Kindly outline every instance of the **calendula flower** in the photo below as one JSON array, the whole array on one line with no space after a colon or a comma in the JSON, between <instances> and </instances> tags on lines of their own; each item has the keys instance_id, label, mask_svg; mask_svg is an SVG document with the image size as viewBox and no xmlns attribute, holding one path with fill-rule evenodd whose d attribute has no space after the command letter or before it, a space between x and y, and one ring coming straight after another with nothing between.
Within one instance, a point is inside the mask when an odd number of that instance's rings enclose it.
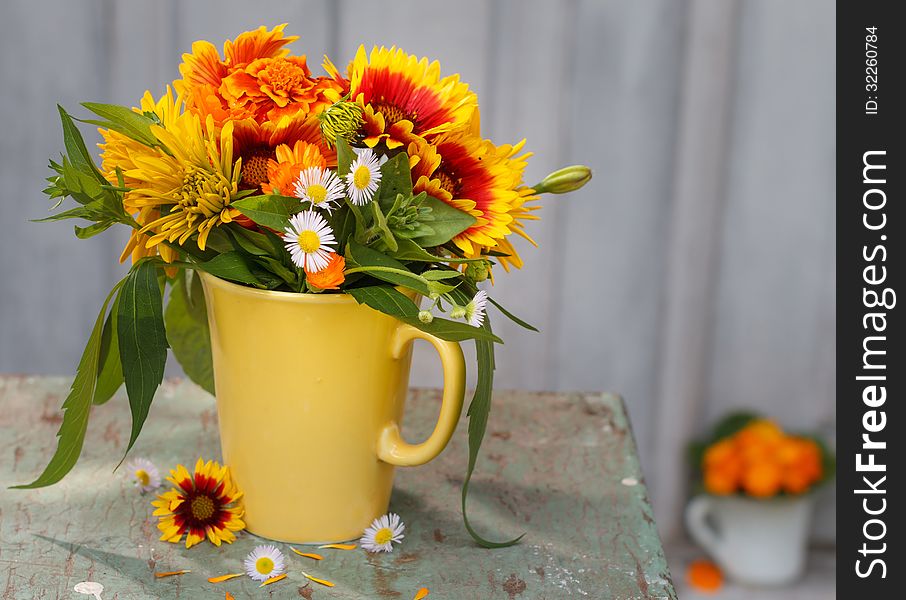
<instances>
[{"instance_id":1,"label":"calendula flower","mask_svg":"<svg viewBox=\"0 0 906 600\"><path fill-rule=\"evenodd\" d=\"M374 48L369 55L361 45L349 68L349 97L362 106L364 122L364 143L371 148L383 141L388 150L403 146L416 137L427 137L467 122L472 118L477 106L477 96L455 75L441 78L439 62L410 55L397 48Z\"/></svg>"},{"instance_id":2,"label":"calendula flower","mask_svg":"<svg viewBox=\"0 0 906 600\"><path fill-rule=\"evenodd\" d=\"M381 181L380 159L371 149L364 149L359 151L357 156L351 165L349 172L346 176L348 195L352 202L357 205L364 205L371 201Z\"/></svg>"},{"instance_id":3,"label":"calendula flower","mask_svg":"<svg viewBox=\"0 0 906 600\"><path fill-rule=\"evenodd\" d=\"M365 531L360 541L360 545L366 550L370 552L392 552L392 542L400 543L404 537L404 533L405 527L398 514L390 513L375 519L372 523Z\"/></svg>"},{"instance_id":4,"label":"calendula flower","mask_svg":"<svg viewBox=\"0 0 906 600\"><path fill-rule=\"evenodd\" d=\"M322 208L330 212L336 203L344 197L344 187L342 182L332 170L316 167L309 167L300 172L294 187L295 196L311 203L313 207Z\"/></svg>"},{"instance_id":5,"label":"calendula flower","mask_svg":"<svg viewBox=\"0 0 906 600\"><path fill-rule=\"evenodd\" d=\"M335 251L336 239L327 221L323 217L312 210L308 210L294 215L290 219L290 226L286 228L283 237L286 249L290 252L293 263L297 266L311 272L317 272L326 268L329 264L331 252Z\"/></svg>"},{"instance_id":6,"label":"calendula flower","mask_svg":"<svg viewBox=\"0 0 906 600\"><path fill-rule=\"evenodd\" d=\"M344 268L345 270L345 258L338 253L334 252L330 256L328 264L325 268L319 271L315 272L306 271L306 279L309 285L324 290L330 290L339 289L340 285L345 281Z\"/></svg>"},{"instance_id":7,"label":"calendula flower","mask_svg":"<svg viewBox=\"0 0 906 600\"><path fill-rule=\"evenodd\" d=\"M191 476L183 465L178 465L166 479L175 486L151 503L157 508L152 514L161 518L158 527L162 532L160 540L177 543L186 535L185 543L188 548L206 539L218 547L222 542L231 543L236 539L234 532L244 529L245 525L242 519L243 509L239 503L242 494L232 482L229 468L214 461L205 462L200 457Z\"/></svg>"},{"instance_id":8,"label":"calendula flower","mask_svg":"<svg viewBox=\"0 0 906 600\"><path fill-rule=\"evenodd\" d=\"M488 296L487 292L483 290L479 290L473 298L465 307L465 312L464 317L472 327L481 327L484 321Z\"/></svg>"},{"instance_id":9,"label":"calendula flower","mask_svg":"<svg viewBox=\"0 0 906 600\"><path fill-rule=\"evenodd\" d=\"M157 489L161 484L161 478L157 468L150 460L143 458L137 458L126 464L126 470L135 486L138 487L141 493L146 493Z\"/></svg>"},{"instance_id":10,"label":"calendula flower","mask_svg":"<svg viewBox=\"0 0 906 600\"><path fill-rule=\"evenodd\" d=\"M280 575L284 573L286 568L284 556L280 550L275 546L271 545L259 545L248 554L243 563L246 570L246 574L254 580L259 581L264 581Z\"/></svg>"},{"instance_id":11,"label":"calendula flower","mask_svg":"<svg viewBox=\"0 0 906 600\"><path fill-rule=\"evenodd\" d=\"M298 141L291 147L282 144L275 149L276 158L268 162L267 182L262 184L262 190L267 193L292 196L295 190L295 185L300 173L305 169L312 167L324 168L336 165L336 155L332 153L326 156L321 146L305 141Z\"/></svg>"}]
</instances>

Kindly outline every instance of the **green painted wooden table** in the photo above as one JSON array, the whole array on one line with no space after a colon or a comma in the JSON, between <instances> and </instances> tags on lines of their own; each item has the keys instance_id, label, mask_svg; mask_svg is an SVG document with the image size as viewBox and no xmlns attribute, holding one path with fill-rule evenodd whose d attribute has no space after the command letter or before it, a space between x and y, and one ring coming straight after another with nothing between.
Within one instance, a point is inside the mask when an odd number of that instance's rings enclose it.
<instances>
[{"instance_id":1,"label":"green painted wooden table","mask_svg":"<svg viewBox=\"0 0 906 600\"><path fill-rule=\"evenodd\" d=\"M109 404L94 409L81 462L61 484L37 491L0 489L0 587L4 598L91 598L72 591L75 584L89 579L105 586L101 599L191 598L273 598L412 599L419 587L430 589L429 599L622 599L676 598L654 522L622 401L614 395L497 392L487 436L472 487L471 512L476 527L490 537L526 534L519 546L489 551L476 546L462 527L458 497L466 464L465 420L447 450L429 465L398 471L391 507L407 524L405 541L391 554L369 555L359 549L352 551L323 550L324 561L316 562L295 556L281 543L289 563L289 578L262 589L245 577L219 584L208 584L207 577L238 571L245 555L262 539L243 533L234 545L217 548L205 543L190 549L160 541L149 500L112 470L128 438L129 410L121 391ZM60 422L59 405L70 383L62 378L0 377L0 482L5 486L33 480L49 457ZM189 383L168 380L160 392L132 456L147 456L163 470L181 462L191 466L198 456L219 457L216 414L212 398ZM410 396L405 430L411 440L428 433L440 401L436 390L414 390ZM335 582L333 589L307 582L300 571ZM155 580L154 572L190 569L191 574Z\"/></svg>"}]
</instances>

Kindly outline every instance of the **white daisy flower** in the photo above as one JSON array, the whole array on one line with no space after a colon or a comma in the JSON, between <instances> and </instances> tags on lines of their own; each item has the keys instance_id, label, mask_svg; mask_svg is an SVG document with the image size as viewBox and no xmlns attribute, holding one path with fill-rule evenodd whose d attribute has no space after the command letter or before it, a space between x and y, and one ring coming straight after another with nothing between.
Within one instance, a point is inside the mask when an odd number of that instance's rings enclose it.
<instances>
[{"instance_id":1,"label":"white daisy flower","mask_svg":"<svg viewBox=\"0 0 906 600\"><path fill-rule=\"evenodd\" d=\"M141 493L146 493L157 489L161 484L161 478L158 469L150 460L143 458L137 458L126 464L126 471L133 484L138 487Z\"/></svg>"},{"instance_id":2,"label":"white daisy flower","mask_svg":"<svg viewBox=\"0 0 906 600\"><path fill-rule=\"evenodd\" d=\"M296 197L309 202L315 207L323 208L330 212L337 201L344 197L344 186L339 177L332 171L315 167L310 167L301 171L299 176L295 183L294 188Z\"/></svg>"},{"instance_id":3,"label":"white daisy flower","mask_svg":"<svg viewBox=\"0 0 906 600\"><path fill-rule=\"evenodd\" d=\"M273 577L283 574L286 569L284 556L280 550L274 545L259 545L248 554L243 563L247 574L251 578L256 581L264 581Z\"/></svg>"},{"instance_id":4,"label":"white daisy flower","mask_svg":"<svg viewBox=\"0 0 906 600\"><path fill-rule=\"evenodd\" d=\"M405 526L398 515L394 513L390 513L374 520L370 526L365 531L360 541L361 547L370 552L392 552L392 542L400 543L404 537Z\"/></svg>"},{"instance_id":5,"label":"white daisy flower","mask_svg":"<svg viewBox=\"0 0 906 600\"><path fill-rule=\"evenodd\" d=\"M336 239L328 223L323 217L312 210L308 210L294 215L290 219L290 227L286 228L283 237L286 249L290 252L293 264L310 272L319 272L328 266L330 254L334 250L333 246L336 245Z\"/></svg>"},{"instance_id":6,"label":"white daisy flower","mask_svg":"<svg viewBox=\"0 0 906 600\"><path fill-rule=\"evenodd\" d=\"M484 321L487 303L488 303L488 296L487 292L483 290L479 290L473 298L465 307L465 313L464 317L472 327L481 327Z\"/></svg>"},{"instance_id":7,"label":"white daisy flower","mask_svg":"<svg viewBox=\"0 0 906 600\"><path fill-rule=\"evenodd\" d=\"M371 201L381 181L380 161L378 156L370 148L359 151L356 159L352 162L349 172L346 176L348 196L355 205L364 205Z\"/></svg>"}]
</instances>

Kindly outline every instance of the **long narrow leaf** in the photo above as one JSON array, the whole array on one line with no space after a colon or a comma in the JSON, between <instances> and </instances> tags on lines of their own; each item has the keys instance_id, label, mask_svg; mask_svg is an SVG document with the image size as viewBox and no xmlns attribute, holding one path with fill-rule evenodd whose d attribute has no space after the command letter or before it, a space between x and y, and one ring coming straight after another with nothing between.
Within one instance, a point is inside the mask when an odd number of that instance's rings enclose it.
<instances>
[{"instance_id":1,"label":"long narrow leaf","mask_svg":"<svg viewBox=\"0 0 906 600\"><path fill-rule=\"evenodd\" d=\"M132 415L132 427L126 454L131 449L139 434L147 417L154 395L163 379L168 347L163 319L162 296L157 276L157 263L146 260L137 264L128 275L119 296L118 318L117 327L123 372Z\"/></svg>"},{"instance_id":2,"label":"long narrow leaf","mask_svg":"<svg viewBox=\"0 0 906 600\"><path fill-rule=\"evenodd\" d=\"M117 329L118 303L114 301L104 324L99 354L97 382L92 404L99 405L106 403L122 385L124 381L120 356Z\"/></svg>"},{"instance_id":3,"label":"long narrow leaf","mask_svg":"<svg viewBox=\"0 0 906 600\"><path fill-rule=\"evenodd\" d=\"M181 273L175 280L164 315L167 339L175 357L191 380L213 395L214 391L214 380L209 327L206 314L205 299L200 289L196 287L190 296L186 279L186 275ZM193 283L197 280L193 273Z\"/></svg>"},{"instance_id":4,"label":"long narrow leaf","mask_svg":"<svg viewBox=\"0 0 906 600\"><path fill-rule=\"evenodd\" d=\"M96 387L103 324L109 303L114 294L123 284L123 280L116 284L107 297L96 320L94 327L81 357L76 375L71 386L70 391L62 406L63 413L63 421L57 435L59 439L53 456L41 475L30 484L12 486L18 489L28 489L49 486L61 480L73 467L79 458L85 437L90 410Z\"/></svg>"},{"instance_id":5,"label":"long narrow leaf","mask_svg":"<svg viewBox=\"0 0 906 600\"><path fill-rule=\"evenodd\" d=\"M537 328L516 316L510 312L492 298L487 299L505 316L518 325L524 328L536 332L540 331Z\"/></svg>"}]
</instances>

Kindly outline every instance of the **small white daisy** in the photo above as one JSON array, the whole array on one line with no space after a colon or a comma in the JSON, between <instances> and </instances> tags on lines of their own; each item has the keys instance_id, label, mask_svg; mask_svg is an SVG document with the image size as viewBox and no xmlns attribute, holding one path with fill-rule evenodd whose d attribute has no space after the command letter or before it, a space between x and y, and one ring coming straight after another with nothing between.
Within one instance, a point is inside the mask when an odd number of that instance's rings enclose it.
<instances>
[{"instance_id":1,"label":"small white daisy","mask_svg":"<svg viewBox=\"0 0 906 600\"><path fill-rule=\"evenodd\" d=\"M380 161L378 156L370 148L359 151L356 159L352 162L349 172L346 176L348 195L352 202L357 205L364 205L371 201L381 181Z\"/></svg>"},{"instance_id":2,"label":"small white daisy","mask_svg":"<svg viewBox=\"0 0 906 600\"><path fill-rule=\"evenodd\" d=\"M143 458L137 458L126 464L126 471L133 484L138 487L141 493L146 493L155 490L161 485L161 478L157 468L150 460Z\"/></svg>"},{"instance_id":3,"label":"small white daisy","mask_svg":"<svg viewBox=\"0 0 906 600\"><path fill-rule=\"evenodd\" d=\"M365 531L360 541L361 547L370 552L392 552L392 542L400 543L404 537L405 526L398 515L394 513L390 513L374 520L370 526Z\"/></svg>"},{"instance_id":4,"label":"small white daisy","mask_svg":"<svg viewBox=\"0 0 906 600\"><path fill-rule=\"evenodd\" d=\"M325 209L330 212L337 201L344 197L344 186L339 177L332 171L315 167L310 167L301 171L299 176L294 185L295 194L298 198L310 202L312 206Z\"/></svg>"},{"instance_id":5,"label":"small white daisy","mask_svg":"<svg viewBox=\"0 0 906 600\"><path fill-rule=\"evenodd\" d=\"M286 568L284 556L280 550L275 546L271 545L259 545L248 554L243 563L247 574L251 578L256 581L264 581L273 577L283 574Z\"/></svg>"},{"instance_id":6,"label":"small white daisy","mask_svg":"<svg viewBox=\"0 0 906 600\"><path fill-rule=\"evenodd\" d=\"M293 263L297 266L311 272L319 272L328 266L330 254L334 250L333 246L336 245L336 239L328 223L323 217L312 210L308 210L294 215L290 219L290 227L286 228L283 237L286 249L290 252Z\"/></svg>"},{"instance_id":7,"label":"small white daisy","mask_svg":"<svg viewBox=\"0 0 906 600\"><path fill-rule=\"evenodd\" d=\"M487 292L483 290L479 290L470 302L466 305L464 318L474 327L481 327L484 321L487 303L488 303L488 296Z\"/></svg>"}]
</instances>

